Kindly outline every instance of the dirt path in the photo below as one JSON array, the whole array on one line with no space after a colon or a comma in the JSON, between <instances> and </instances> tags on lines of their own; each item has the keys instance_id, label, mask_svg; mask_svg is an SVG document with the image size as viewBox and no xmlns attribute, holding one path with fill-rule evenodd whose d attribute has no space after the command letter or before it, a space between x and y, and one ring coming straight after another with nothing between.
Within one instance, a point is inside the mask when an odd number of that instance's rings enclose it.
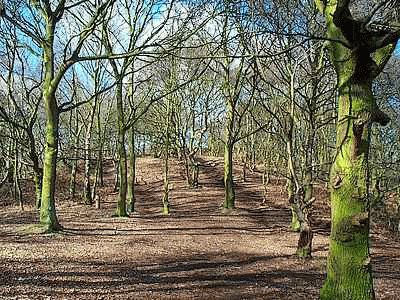
<instances>
[{"instance_id":1,"label":"dirt path","mask_svg":"<svg viewBox=\"0 0 400 300\"><path fill-rule=\"evenodd\" d=\"M21 299L318 299L318 291L323 283L328 240L328 232L320 213L314 240L313 260L300 261L294 255L298 235L288 230L290 215L279 187L273 185L270 190L270 200L268 208L259 208L262 198L259 173L250 174L249 182L237 184L237 211L229 215L223 215L218 208L223 200L223 190L221 160L207 159L202 162L199 189L193 190L186 187L181 166L176 163L172 164L171 216L160 216L162 193L162 164L160 160L145 158L138 161L137 214L129 218L112 218L116 194L111 194L112 184L112 169L108 167L106 175L107 188L103 190L102 209L98 210L71 202L64 202L58 206L60 220L65 228L64 233L51 235L35 235L23 233L27 226L37 221L36 211L31 209L21 214L14 208L4 208L0 213L0 298ZM375 234L373 246L377 299L398 299L398 289L400 285L400 242L392 236ZM239 170L235 172L239 179Z\"/></svg>"}]
</instances>

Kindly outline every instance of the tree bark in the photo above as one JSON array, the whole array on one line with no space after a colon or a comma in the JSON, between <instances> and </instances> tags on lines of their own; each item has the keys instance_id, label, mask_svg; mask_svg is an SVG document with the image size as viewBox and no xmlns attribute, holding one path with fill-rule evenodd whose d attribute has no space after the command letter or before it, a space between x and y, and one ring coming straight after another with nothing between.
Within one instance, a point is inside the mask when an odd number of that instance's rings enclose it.
<instances>
[{"instance_id":1,"label":"tree bark","mask_svg":"<svg viewBox=\"0 0 400 300\"><path fill-rule=\"evenodd\" d=\"M57 231L61 229L56 213L55 204L56 167L57 160L59 132L58 121L59 116L54 93L46 80L43 95L47 119L46 122L46 134L45 138L46 142L44 157L43 180L40 213L40 223L46 226L47 231Z\"/></svg>"},{"instance_id":2,"label":"tree bark","mask_svg":"<svg viewBox=\"0 0 400 300\"><path fill-rule=\"evenodd\" d=\"M117 106L118 128L118 143L117 147L119 164L118 162L119 183L118 200L117 204L116 215L120 217L124 217L128 216L126 209L127 183L127 159L125 143L125 139L126 131L125 127L123 102L122 93L122 79L119 79L116 90Z\"/></svg>"},{"instance_id":3,"label":"tree bark","mask_svg":"<svg viewBox=\"0 0 400 300\"><path fill-rule=\"evenodd\" d=\"M225 144L224 157L224 177L225 195L224 208L228 209L232 209L235 208L235 196L233 176L233 145L234 144L229 141L228 140Z\"/></svg>"},{"instance_id":4,"label":"tree bark","mask_svg":"<svg viewBox=\"0 0 400 300\"><path fill-rule=\"evenodd\" d=\"M225 197L224 203L223 205L225 209L231 209L235 208L235 196L233 174L233 161L234 139L234 105L231 98L226 100L227 112L225 130L225 135L224 158L224 175Z\"/></svg>"},{"instance_id":5,"label":"tree bark","mask_svg":"<svg viewBox=\"0 0 400 300\"><path fill-rule=\"evenodd\" d=\"M339 103L339 121L337 127L337 153L330 174L331 223L330 251L328 259L327 278L321 291L321 299L375 299L370 261L369 242L370 206L368 179L368 153L370 146L370 136L371 122L376 106L372 93L372 83L349 81L340 88Z\"/></svg>"},{"instance_id":6,"label":"tree bark","mask_svg":"<svg viewBox=\"0 0 400 300\"><path fill-rule=\"evenodd\" d=\"M136 163L135 142L135 134L133 125L130 129L129 146L129 168L128 189L127 199L128 201L128 212L131 213L135 212L135 190L136 168Z\"/></svg>"},{"instance_id":7,"label":"tree bark","mask_svg":"<svg viewBox=\"0 0 400 300\"><path fill-rule=\"evenodd\" d=\"M92 108L90 112L89 121L88 127L86 128L85 143L85 160L84 177L84 181L83 200L85 204L89 205L93 204L93 201L91 191L90 175L91 169L91 149L92 131L94 119L95 114L97 106L97 97L95 97L95 100Z\"/></svg>"},{"instance_id":8,"label":"tree bark","mask_svg":"<svg viewBox=\"0 0 400 300\"><path fill-rule=\"evenodd\" d=\"M44 71L43 96L46 119L46 125L45 146L43 172L42 191L40 213L40 223L45 226L47 231L57 231L61 229L56 213L55 203L56 169L58 149L59 129L59 112L56 99L56 88L59 81L54 79L54 54L53 50L55 27L55 20L50 16L46 28L46 40L43 47L44 53Z\"/></svg>"},{"instance_id":9,"label":"tree bark","mask_svg":"<svg viewBox=\"0 0 400 300\"><path fill-rule=\"evenodd\" d=\"M321 299L353 299L368 300L375 299L370 259L369 244L370 206L368 154L369 156L371 127L374 122L384 126L389 122L389 118L380 110L373 95L372 88L373 81L382 71L393 52L400 35L379 31L369 31L366 24L361 20L354 19L349 8L349 1L324 1L316 0L317 6L325 16L328 29L327 34L330 39L329 46L331 61L335 68L337 75L337 84L339 92L338 121L336 127L337 149L330 175L331 225L330 248L327 269L327 278L321 290Z\"/></svg>"}]
</instances>

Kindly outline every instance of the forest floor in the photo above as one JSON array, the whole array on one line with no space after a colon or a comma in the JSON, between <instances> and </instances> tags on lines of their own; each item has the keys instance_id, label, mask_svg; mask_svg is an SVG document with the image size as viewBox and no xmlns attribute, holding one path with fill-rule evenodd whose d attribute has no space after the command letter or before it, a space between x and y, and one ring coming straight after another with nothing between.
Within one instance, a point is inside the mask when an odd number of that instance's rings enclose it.
<instances>
[{"instance_id":1,"label":"forest floor","mask_svg":"<svg viewBox=\"0 0 400 300\"><path fill-rule=\"evenodd\" d=\"M269 201L266 206L261 206L262 198L261 173L249 173L248 182L240 182L240 168L235 169L237 209L229 214L222 214L220 207L224 197L222 159L205 157L200 168L200 186L197 190L188 188L184 178L184 169L178 162L171 162L171 213L168 217L161 214L162 185L162 161L157 159L145 158L138 160L137 213L127 218L112 218L116 203L116 194L112 192L113 180L113 170L111 165L107 166L105 177L106 187L101 190L102 206L100 210L75 202L61 199L67 182L59 181L57 205L59 220L65 229L59 234L35 234L31 232L32 225L38 222L37 210L28 206L23 213L15 206L3 206L0 211L0 299L297 299L317 299L325 276L326 257L328 252L329 210L326 194L323 189L316 189L317 199L313 222L314 228L313 256L312 260L298 260L295 255L298 235L289 230L290 214L281 182L273 179L268 190ZM372 237L373 267L377 299L399 299L400 277L400 239L378 226L374 226Z\"/></svg>"}]
</instances>

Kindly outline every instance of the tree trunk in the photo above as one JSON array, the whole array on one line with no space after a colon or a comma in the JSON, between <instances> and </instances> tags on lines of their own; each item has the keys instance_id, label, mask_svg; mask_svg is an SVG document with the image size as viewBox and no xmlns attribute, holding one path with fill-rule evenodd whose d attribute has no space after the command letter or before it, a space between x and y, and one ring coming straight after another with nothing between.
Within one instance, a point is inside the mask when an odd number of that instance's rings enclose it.
<instances>
[{"instance_id":1,"label":"tree trunk","mask_svg":"<svg viewBox=\"0 0 400 300\"><path fill-rule=\"evenodd\" d=\"M225 195L224 208L228 209L232 209L235 208L235 195L233 177L233 145L234 144L229 141L228 140L225 144L224 161L224 175Z\"/></svg>"},{"instance_id":2,"label":"tree trunk","mask_svg":"<svg viewBox=\"0 0 400 300\"><path fill-rule=\"evenodd\" d=\"M300 230L300 223L298 217L298 215L294 206L293 200L294 198L294 188L295 190L293 179L291 174L289 172L289 178L287 179L286 186L288 198L289 206L290 204L291 216L291 222L290 226L291 230L295 232L299 232Z\"/></svg>"},{"instance_id":3,"label":"tree trunk","mask_svg":"<svg viewBox=\"0 0 400 300\"><path fill-rule=\"evenodd\" d=\"M61 229L56 213L55 202L56 169L58 148L59 128L58 129L59 115L54 92L48 81L45 80L43 96L47 120L46 121L46 128L44 161L43 176L42 191L40 213L40 223L46 226L47 231L57 231Z\"/></svg>"},{"instance_id":4,"label":"tree trunk","mask_svg":"<svg viewBox=\"0 0 400 300\"><path fill-rule=\"evenodd\" d=\"M69 184L69 195L70 199L75 197L76 189L76 178L78 163L79 162L78 158L79 152L78 152L80 137L81 131L83 127L84 126L80 126L76 125L75 136L74 148L72 162L70 177ZM76 118L76 121L78 125L78 118Z\"/></svg>"},{"instance_id":5,"label":"tree trunk","mask_svg":"<svg viewBox=\"0 0 400 300\"><path fill-rule=\"evenodd\" d=\"M86 130L85 141L85 162L84 177L84 181L83 200L85 204L90 205L94 202L93 201L91 191L90 175L91 167L91 147L92 131L94 119L95 114L97 106L97 100L95 97L95 100L91 112L90 110L89 122L88 126Z\"/></svg>"},{"instance_id":6,"label":"tree trunk","mask_svg":"<svg viewBox=\"0 0 400 300\"><path fill-rule=\"evenodd\" d=\"M330 174L331 225L330 246L327 269L327 278L321 290L321 299L353 299L368 300L375 299L369 249L370 197L369 190L369 174L368 157L370 146L371 125L376 122L384 126L391 120L380 110L372 93L372 82L381 72L394 51L399 37L388 39L383 38L387 33L368 31L365 21L357 20L352 15L349 1L333 1L329 2L316 0L317 7L324 14L328 28L327 35L330 40L328 49L330 53L331 61L336 70L339 95L338 118L336 129L336 153Z\"/></svg>"},{"instance_id":7,"label":"tree trunk","mask_svg":"<svg viewBox=\"0 0 400 300\"><path fill-rule=\"evenodd\" d=\"M313 234L311 226L310 226L308 221L303 221L300 227L300 232L297 249L296 253L298 257L303 258L309 258L311 257L312 249L312 244Z\"/></svg>"},{"instance_id":8,"label":"tree trunk","mask_svg":"<svg viewBox=\"0 0 400 300\"><path fill-rule=\"evenodd\" d=\"M128 194L127 198L128 202L128 212L131 213L135 212L135 189L136 167L136 163L135 142L135 136L134 127L132 126L130 130L129 149L129 168L128 189Z\"/></svg>"},{"instance_id":9,"label":"tree trunk","mask_svg":"<svg viewBox=\"0 0 400 300\"><path fill-rule=\"evenodd\" d=\"M227 108L227 112L225 130L225 135L224 158L224 175L225 197L224 203L223 205L225 209L235 209L235 196L233 174L233 161L234 139L234 104L231 99L227 99L226 104Z\"/></svg>"},{"instance_id":10,"label":"tree trunk","mask_svg":"<svg viewBox=\"0 0 400 300\"><path fill-rule=\"evenodd\" d=\"M163 209L162 211L164 215L168 215L170 211L169 206L169 163L170 141L170 132L171 118L172 118L171 114L172 98L171 100L168 96L167 101L166 121L165 128L165 150L164 157L165 155L164 162L164 193L162 202L163 204Z\"/></svg>"},{"instance_id":11,"label":"tree trunk","mask_svg":"<svg viewBox=\"0 0 400 300\"><path fill-rule=\"evenodd\" d=\"M117 104L118 130L118 143L117 147L119 164L118 162L119 183L118 200L116 212L116 215L120 217L125 217L128 215L126 209L127 183L127 158L125 144L125 137L126 131L125 127L124 114L123 102L122 93L122 80L121 78L119 83L118 81L116 92Z\"/></svg>"},{"instance_id":12,"label":"tree trunk","mask_svg":"<svg viewBox=\"0 0 400 300\"><path fill-rule=\"evenodd\" d=\"M44 70L45 70L43 86L43 96L46 119L46 125L45 146L43 172L42 191L40 213L40 223L45 226L47 231L57 231L61 229L56 213L55 203L56 171L58 149L59 127L59 112L56 99L56 88L59 82L54 78L54 55L53 50L55 26L55 22L51 17L46 25L46 46L44 47Z\"/></svg>"},{"instance_id":13,"label":"tree trunk","mask_svg":"<svg viewBox=\"0 0 400 300\"><path fill-rule=\"evenodd\" d=\"M10 138L9 144L7 150L7 156L5 160L5 166L6 172L5 176L1 182L0 183L0 187L1 187L5 184L13 183L13 166L11 161L12 149L13 143L12 145L12 141Z\"/></svg>"},{"instance_id":14,"label":"tree trunk","mask_svg":"<svg viewBox=\"0 0 400 300\"><path fill-rule=\"evenodd\" d=\"M339 121L337 127L337 151L330 175L331 223L330 251L329 253L327 278L321 291L321 299L374 299L373 281L370 262L369 241L370 206L368 179L368 155L370 144L370 130L373 119L381 112L377 108L372 93L372 83L351 81L341 87L339 93Z\"/></svg>"},{"instance_id":15,"label":"tree trunk","mask_svg":"<svg viewBox=\"0 0 400 300\"><path fill-rule=\"evenodd\" d=\"M163 206L163 213L164 215L168 215L170 211L169 208L169 175L168 177L169 169L169 163L168 161L169 159L167 154L164 161L164 189L163 202L162 200Z\"/></svg>"},{"instance_id":16,"label":"tree trunk","mask_svg":"<svg viewBox=\"0 0 400 300\"><path fill-rule=\"evenodd\" d=\"M305 158L305 171L303 183L304 191L304 196L299 207L302 211L298 213L301 214L300 221L300 225L299 230L300 232L297 250L297 255L301 258L310 258L312 253L312 242L313 234L310 219L310 211L309 209L314 201L313 194L313 168L312 164L314 144L315 134L314 120L314 116L312 115L310 117L310 129L308 133L307 140ZM313 110L310 110L310 115L313 114Z\"/></svg>"},{"instance_id":17,"label":"tree trunk","mask_svg":"<svg viewBox=\"0 0 400 300\"><path fill-rule=\"evenodd\" d=\"M22 192L20 182L20 164L19 157L18 140L19 139L15 138L14 147L14 196L16 201L19 205L21 211L24 211L24 206L22 196Z\"/></svg>"}]
</instances>

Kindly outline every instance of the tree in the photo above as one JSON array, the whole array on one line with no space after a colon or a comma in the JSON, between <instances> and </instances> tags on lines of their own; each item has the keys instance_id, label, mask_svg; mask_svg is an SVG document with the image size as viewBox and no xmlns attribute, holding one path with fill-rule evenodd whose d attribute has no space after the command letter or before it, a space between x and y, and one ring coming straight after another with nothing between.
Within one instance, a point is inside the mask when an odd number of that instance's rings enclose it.
<instances>
[{"instance_id":1,"label":"tree","mask_svg":"<svg viewBox=\"0 0 400 300\"><path fill-rule=\"evenodd\" d=\"M63 63L57 64L55 47L56 39L56 30L64 16L67 12L78 9L87 3L78 2L68 6L64 0L61 0L54 4L49 1L34 1L27 3L22 3L20 7L1 7L1 17L14 26L19 33L31 39L32 43L42 51L42 58L44 66L42 92L43 101L45 109L46 121L45 150L43 166L43 175L40 214L40 223L45 226L47 231L56 231L61 229L56 213L55 200L56 166L57 162L59 131L59 117L61 112L68 110L67 105L58 105L56 94L61 81L69 68L74 64L82 59L79 55L85 42L95 29L99 23L103 22L106 13L114 1L104 1L99 5L95 5L87 11L94 10L89 20L79 20L85 24L80 31L78 40L72 45L76 46L71 50L71 43L75 36L73 35L65 45ZM21 11L28 10L31 15L30 19L25 18ZM38 28L37 32L31 28Z\"/></svg>"},{"instance_id":2,"label":"tree","mask_svg":"<svg viewBox=\"0 0 400 300\"><path fill-rule=\"evenodd\" d=\"M316 0L316 4L326 20L329 53L337 74L337 82L339 94L338 122L336 129L336 153L330 175L331 224L330 247L327 270L327 278L321 291L321 299L375 299L374 293L369 246L370 207L368 154L370 149L371 124L387 125L389 121L388 116L379 109L372 88L373 81L382 71L391 55L400 36L400 31L389 22L396 20L385 20L377 13L387 7L388 1L381 2L371 9L358 6L359 9L365 9L364 18L357 18L350 0L330 0L326 1ZM391 1L392 9L399 9L397 1ZM378 24L383 22L384 26L374 26Z\"/></svg>"}]
</instances>

